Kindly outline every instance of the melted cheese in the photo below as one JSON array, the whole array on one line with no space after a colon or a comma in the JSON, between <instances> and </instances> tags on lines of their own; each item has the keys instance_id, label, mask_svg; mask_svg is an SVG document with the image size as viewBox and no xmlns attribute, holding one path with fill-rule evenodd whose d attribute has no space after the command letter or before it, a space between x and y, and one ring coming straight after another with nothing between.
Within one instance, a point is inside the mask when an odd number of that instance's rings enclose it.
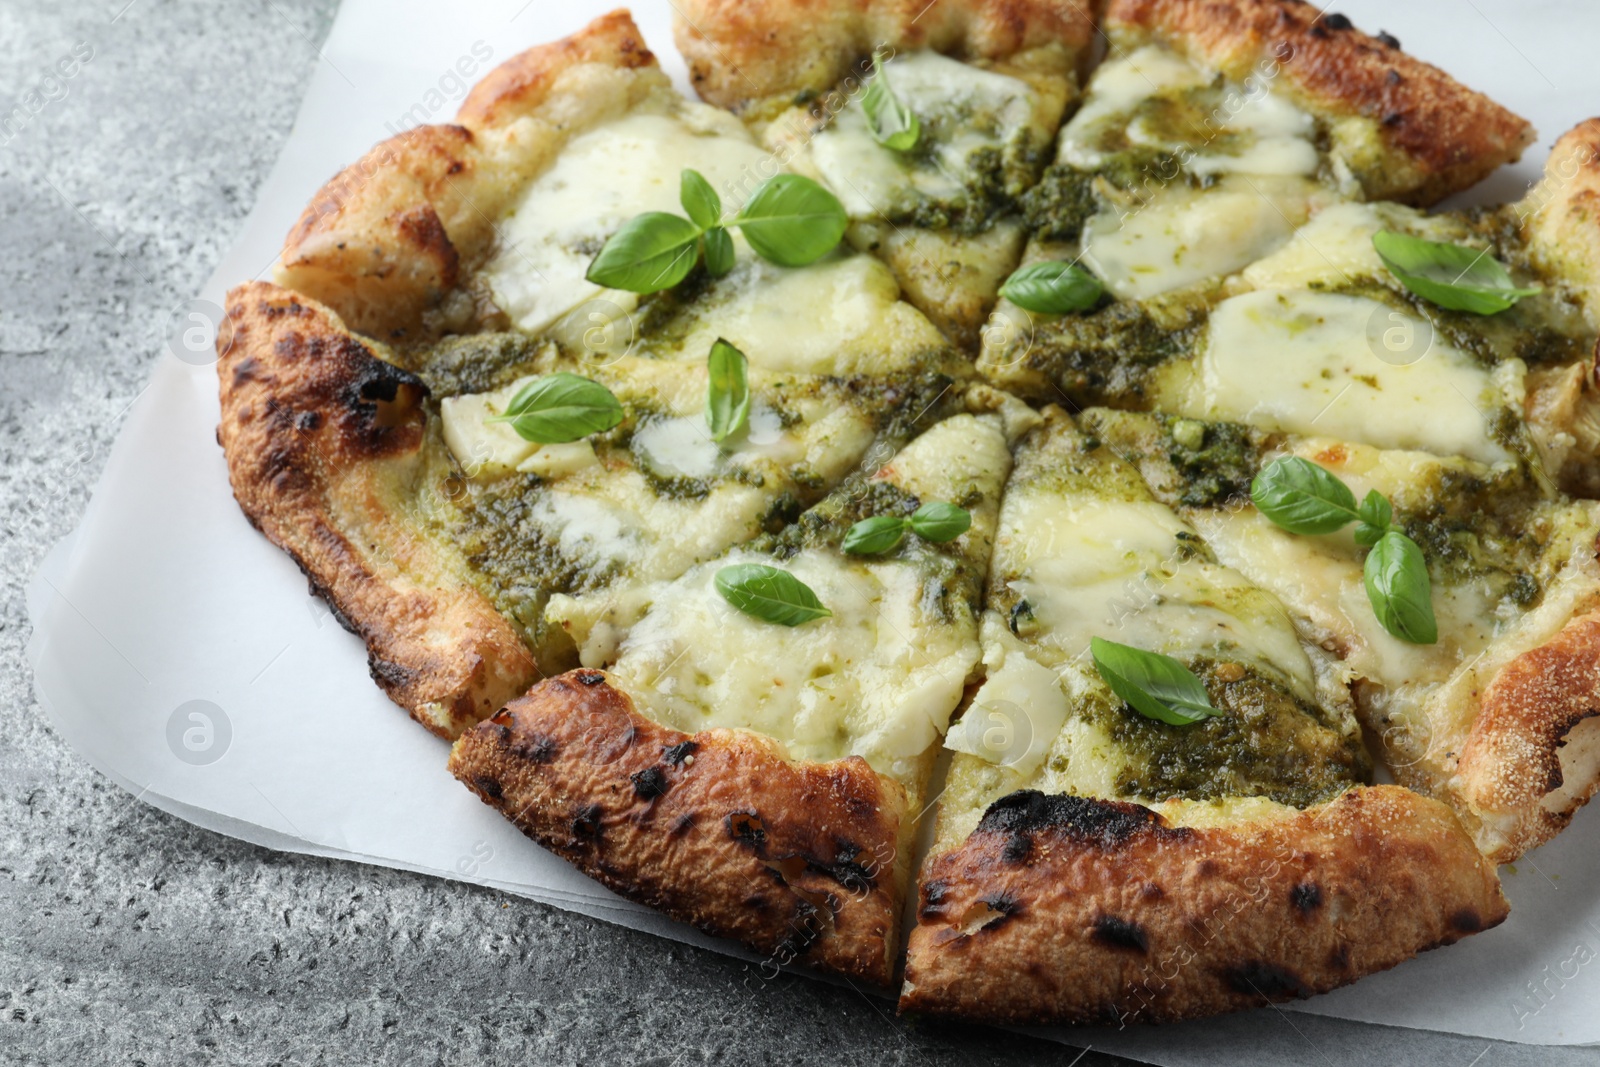
<instances>
[{"instance_id":1,"label":"melted cheese","mask_svg":"<svg viewBox=\"0 0 1600 1067\"><path fill-rule=\"evenodd\" d=\"M442 427L446 443L469 478L487 481L516 472L533 473L547 480L557 479L595 465L598 461L592 446L587 440L561 444L541 444L523 439L506 423L488 421L502 413L516 392L532 378L524 378L503 389L488 393L445 398L441 403Z\"/></svg>"},{"instance_id":2,"label":"melted cheese","mask_svg":"<svg viewBox=\"0 0 1600 1067\"><path fill-rule=\"evenodd\" d=\"M1227 178L1211 189L1197 190L1178 182L1156 192L1148 203L1106 206L1086 223L1082 236L1084 261L1117 297L1137 300L1231 273L1269 254L1287 241L1306 217L1316 186L1300 180Z\"/></svg>"},{"instance_id":3,"label":"melted cheese","mask_svg":"<svg viewBox=\"0 0 1600 1067\"><path fill-rule=\"evenodd\" d=\"M1402 205L1349 203L1336 203L1317 212L1282 248L1241 271L1242 281L1255 288L1299 289L1348 285L1364 279L1385 277L1385 269L1372 243L1372 236L1381 229L1398 229L1425 238L1449 242L1462 240L1459 225L1441 217L1429 217Z\"/></svg>"},{"instance_id":4,"label":"melted cheese","mask_svg":"<svg viewBox=\"0 0 1600 1067\"><path fill-rule=\"evenodd\" d=\"M941 334L915 309L899 300L900 288L889 268L869 255L840 253L803 268L784 268L758 258L737 238L738 262L733 272L719 281L687 312L681 329L664 331L667 339L646 339L647 348L659 357L703 361L716 338L724 338L745 353L753 367L774 371L820 374L881 373L908 368L949 346Z\"/></svg>"},{"instance_id":5,"label":"melted cheese","mask_svg":"<svg viewBox=\"0 0 1600 1067\"><path fill-rule=\"evenodd\" d=\"M1023 80L965 64L928 50L892 58L884 68L897 97L920 118L923 136L915 153L896 152L876 142L858 95L810 143L811 162L854 219L869 219L911 211L924 202L947 203L960 199L973 178L972 155L983 149L998 149L1026 132L1039 105L1037 93Z\"/></svg>"},{"instance_id":6,"label":"melted cheese","mask_svg":"<svg viewBox=\"0 0 1600 1067\"><path fill-rule=\"evenodd\" d=\"M790 628L748 616L731 607L713 588L714 574L725 565L771 560L743 552L693 569L680 580L654 593L652 606L623 642L613 671L654 719L689 732L720 726L758 731L783 743L792 757L824 761L859 754L880 771L905 778L943 730L977 661L977 643L924 616L924 580L910 564L851 560L809 549L784 562L782 566L811 587L833 616Z\"/></svg>"},{"instance_id":7,"label":"melted cheese","mask_svg":"<svg viewBox=\"0 0 1600 1067\"><path fill-rule=\"evenodd\" d=\"M1226 299L1212 311L1205 351L1192 363L1173 364L1161 389L1169 411L1195 418L1243 422L1269 429L1465 457L1487 463L1509 460L1511 454L1493 436L1493 423L1503 410L1521 406L1520 364L1510 361L1493 375L1439 337L1415 363L1395 363L1379 356L1389 329L1427 335L1430 327L1410 315L1366 298L1305 291L1257 291Z\"/></svg>"},{"instance_id":8,"label":"melted cheese","mask_svg":"<svg viewBox=\"0 0 1600 1067\"><path fill-rule=\"evenodd\" d=\"M584 279L588 266L606 239L627 220L646 211L682 212L679 197L680 173L686 166L698 170L718 191L741 188L770 161L768 154L751 140L736 119L705 106L685 103L677 114L634 113L573 138L550 169L534 181L499 228L501 239L497 252L484 270L497 304L520 330L542 332L577 306L602 293L624 313L637 304L634 294L603 290Z\"/></svg>"},{"instance_id":9,"label":"melted cheese","mask_svg":"<svg viewBox=\"0 0 1600 1067\"><path fill-rule=\"evenodd\" d=\"M960 720L949 728L944 744L945 749L972 754L1026 776L1038 769L1068 719L1071 708L1055 672L1032 659L992 612L983 619L983 642L986 677Z\"/></svg>"},{"instance_id":10,"label":"melted cheese","mask_svg":"<svg viewBox=\"0 0 1600 1067\"><path fill-rule=\"evenodd\" d=\"M1214 105L1177 139L1140 114L1141 106L1157 97L1173 96L1215 85L1217 78L1170 50L1152 44L1101 64L1091 81L1086 102L1063 129L1057 160L1088 171L1104 166L1113 154L1102 146L1122 139L1131 145L1174 153L1185 172L1204 177L1226 174L1313 176L1319 168L1319 156L1312 139L1316 129L1312 117L1272 91L1268 83L1258 80L1223 87Z\"/></svg>"},{"instance_id":11,"label":"melted cheese","mask_svg":"<svg viewBox=\"0 0 1600 1067\"><path fill-rule=\"evenodd\" d=\"M996 572L1013 575L1006 584L1029 604L1037 630L1029 640L1040 660L1056 667L1083 657L1095 635L1180 658L1205 657L1243 661L1288 683L1307 700L1315 691L1314 672L1281 606L1232 569L1209 562L1196 552L1190 528L1168 508L1153 500L1120 500L1023 490L1007 496L1003 546L996 560Z\"/></svg>"}]
</instances>

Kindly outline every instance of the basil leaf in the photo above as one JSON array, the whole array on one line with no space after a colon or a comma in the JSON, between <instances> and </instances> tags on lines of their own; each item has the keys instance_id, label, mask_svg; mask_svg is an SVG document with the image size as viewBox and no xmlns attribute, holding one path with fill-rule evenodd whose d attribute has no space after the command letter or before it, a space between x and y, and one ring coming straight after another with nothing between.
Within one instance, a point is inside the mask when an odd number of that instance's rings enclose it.
<instances>
[{"instance_id":1,"label":"basil leaf","mask_svg":"<svg viewBox=\"0 0 1600 1067\"><path fill-rule=\"evenodd\" d=\"M873 136L880 144L896 152L905 152L915 147L920 138L921 127L918 118L894 93L878 55L874 54L872 61L872 76L860 99Z\"/></svg>"},{"instance_id":2,"label":"basil leaf","mask_svg":"<svg viewBox=\"0 0 1600 1067\"><path fill-rule=\"evenodd\" d=\"M735 263L735 252L731 236L727 230L719 226L708 229L703 236L704 256L707 272L713 277L722 277L731 271Z\"/></svg>"},{"instance_id":3,"label":"basil leaf","mask_svg":"<svg viewBox=\"0 0 1600 1067\"><path fill-rule=\"evenodd\" d=\"M1297 456L1284 456L1276 459L1256 475L1251 484L1251 497L1259 511L1276 525L1296 534L1325 534L1337 531L1358 517L1354 495L1345 483L1319 465Z\"/></svg>"},{"instance_id":4,"label":"basil leaf","mask_svg":"<svg viewBox=\"0 0 1600 1067\"><path fill-rule=\"evenodd\" d=\"M879 555L890 551L900 544L909 525L907 520L893 516L880 515L861 520L852 526L843 540L842 547L845 552L860 555Z\"/></svg>"},{"instance_id":5,"label":"basil leaf","mask_svg":"<svg viewBox=\"0 0 1600 1067\"><path fill-rule=\"evenodd\" d=\"M1361 521L1353 535L1358 544L1369 546L1375 544L1390 528L1392 521L1392 506L1386 497L1374 490L1370 490L1357 511Z\"/></svg>"},{"instance_id":6,"label":"basil leaf","mask_svg":"<svg viewBox=\"0 0 1600 1067\"><path fill-rule=\"evenodd\" d=\"M624 419L621 403L604 385L568 372L556 372L536 379L518 390L502 415L485 420L491 422L508 422L524 440L545 444L567 443L614 428Z\"/></svg>"},{"instance_id":7,"label":"basil leaf","mask_svg":"<svg viewBox=\"0 0 1600 1067\"><path fill-rule=\"evenodd\" d=\"M1411 292L1443 308L1490 316L1510 308L1522 298L1541 292L1540 287L1520 288L1516 286L1506 266L1486 251L1460 245L1433 241L1385 230L1373 235L1373 245L1386 267Z\"/></svg>"},{"instance_id":8,"label":"basil leaf","mask_svg":"<svg viewBox=\"0 0 1600 1067\"><path fill-rule=\"evenodd\" d=\"M1104 287L1098 278L1074 264L1053 261L1034 264L1014 271L1001 286L999 294L1028 311L1044 314L1066 314L1086 310L1098 302Z\"/></svg>"},{"instance_id":9,"label":"basil leaf","mask_svg":"<svg viewBox=\"0 0 1600 1067\"><path fill-rule=\"evenodd\" d=\"M697 261L701 229L688 219L662 212L649 212L630 219L606 243L589 267L585 279L604 287L645 294L670 288L684 279Z\"/></svg>"},{"instance_id":10,"label":"basil leaf","mask_svg":"<svg viewBox=\"0 0 1600 1067\"><path fill-rule=\"evenodd\" d=\"M739 564L721 568L714 577L715 588L728 602L743 613L771 622L791 627L831 615L808 586L786 571L763 564Z\"/></svg>"},{"instance_id":11,"label":"basil leaf","mask_svg":"<svg viewBox=\"0 0 1600 1067\"><path fill-rule=\"evenodd\" d=\"M1424 556L1414 541L1399 531L1390 531L1380 538L1369 553L1364 565L1365 588L1379 622L1393 635L1414 644L1427 645L1436 643L1438 638L1436 621L1431 601L1431 581Z\"/></svg>"},{"instance_id":12,"label":"basil leaf","mask_svg":"<svg viewBox=\"0 0 1600 1067\"><path fill-rule=\"evenodd\" d=\"M1203 683L1179 661L1163 654L1151 652L1096 637L1091 640L1091 652L1097 671L1114 693L1144 716L1173 725L1189 725L1220 713L1211 703Z\"/></svg>"},{"instance_id":13,"label":"basil leaf","mask_svg":"<svg viewBox=\"0 0 1600 1067\"><path fill-rule=\"evenodd\" d=\"M714 441L721 442L746 424L751 401L747 377L747 359L739 349L720 338L713 343L708 359L708 390L706 408L706 417Z\"/></svg>"},{"instance_id":14,"label":"basil leaf","mask_svg":"<svg viewBox=\"0 0 1600 1067\"><path fill-rule=\"evenodd\" d=\"M777 174L762 182L734 220L753 249L764 258L784 266L804 266L817 260L837 247L848 225L848 218L842 205L832 193L813 180L795 174Z\"/></svg>"},{"instance_id":15,"label":"basil leaf","mask_svg":"<svg viewBox=\"0 0 1600 1067\"><path fill-rule=\"evenodd\" d=\"M685 167L680 176L680 201L686 213L693 222L703 229L709 229L720 223L722 207L720 198L708 181L697 171Z\"/></svg>"},{"instance_id":16,"label":"basil leaf","mask_svg":"<svg viewBox=\"0 0 1600 1067\"><path fill-rule=\"evenodd\" d=\"M971 527L971 515L967 510L946 502L930 502L922 505L912 514L909 521L911 529L920 537L932 542L944 543L954 540Z\"/></svg>"}]
</instances>

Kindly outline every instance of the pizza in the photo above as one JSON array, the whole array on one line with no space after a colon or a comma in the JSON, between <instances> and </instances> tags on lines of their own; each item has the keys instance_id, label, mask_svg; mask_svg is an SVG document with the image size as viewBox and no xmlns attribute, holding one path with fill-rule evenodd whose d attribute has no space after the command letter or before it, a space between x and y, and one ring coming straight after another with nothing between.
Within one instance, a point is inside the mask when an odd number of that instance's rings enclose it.
<instances>
[{"instance_id":1,"label":"pizza","mask_svg":"<svg viewBox=\"0 0 1600 1067\"><path fill-rule=\"evenodd\" d=\"M625 10L501 64L468 93L454 122L399 133L326 183L288 235L273 276L229 293L218 434L239 506L365 643L374 682L450 748L448 772L540 844L613 890L782 963L899 988L902 1011L1001 1023L1173 1021L1323 992L1500 923L1508 912L1495 869L1557 834L1600 785L1600 119L1559 139L1541 183L1515 205L1429 211L1521 154L1535 136L1526 122L1379 36L1297 0L763 0L684 0L676 31L699 101L675 91Z\"/></svg>"}]
</instances>

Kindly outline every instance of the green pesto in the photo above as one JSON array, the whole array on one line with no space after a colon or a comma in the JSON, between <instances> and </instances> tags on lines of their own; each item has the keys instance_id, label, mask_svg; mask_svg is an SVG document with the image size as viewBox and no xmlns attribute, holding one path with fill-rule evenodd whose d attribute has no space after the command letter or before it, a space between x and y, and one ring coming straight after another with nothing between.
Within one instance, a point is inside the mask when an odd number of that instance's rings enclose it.
<instances>
[{"instance_id":1,"label":"green pesto","mask_svg":"<svg viewBox=\"0 0 1600 1067\"><path fill-rule=\"evenodd\" d=\"M1260 796L1301 809L1325 801L1354 785L1371 781L1372 766L1358 735L1347 735L1329 725L1320 709L1295 697L1286 688L1240 665L1201 660L1189 664L1205 684L1213 704L1223 713L1190 726L1173 726L1144 717L1105 692L1084 702L1083 713L1103 727L1128 759L1116 782L1119 794L1155 801L1175 797L1192 800Z\"/></svg>"},{"instance_id":2,"label":"green pesto","mask_svg":"<svg viewBox=\"0 0 1600 1067\"><path fill-rule=\"evenodd\" d=\"M877 515L909 517L924 501L892 484L861 472L846 480L839 488L776 535L761 538L751 544L752 549L771 553L783 561L808 548L840 553L845 534L857 521ZM955 541L938 545L909 533L893 551L872 558L872 562L895 561L911 564L924 576L921 609L930 618L946 623L962 617L975 621L982 607L982 571L969 565ZM953 503L971 510L982 503L982 493L974 487Z\"/></svg>"},{"instance_id":3,"label":"green pesto","mask_svg":"<svg viewBox=\"0 0 1600 1067\"><path fill-rule=\"evenodd\" d=\"M1160 415L1160 422L1166 434L1166 456L1181 477L1184 485L1177 500L1187 506L1208 507L1248 500L1251 482L1261 464L1261 446L1257 434L1244 425L1233 423L1209 423Z\"/></svg>"},{"instance_id":4,"label":"green pesto","mask_svg":"<svg viewBox=\"0 0 1600 1067\"><path fill-rule=\"evenodd\" d=\"M1070 315L1036 323L1024 365L1045 375L1068 400L1080 406L1107 405L1145 411L1150 404L1146 395L1152 373L1163 364L1192 355L1210 309L1204 296L1191 293L1143 302L1119 301L1085 315Z\"/></svg>"},{"instance_id":5,"label":"green pesto","mask_svg":"<svg viewBox=\"0 0 1600 1067\"><path fill-rule=\"evenodd\" d=\"M900 209L889 207L885 216L890 223L936 230L950 229L964 236L987 232L997 221L1018 212L1020 199L1031 184L1041 162L1041 154L1029 131L1023 130L1003 147L981 146L970 151L966 158L962 193L954 199L945 201L922 198L916 203ZM935 145L925 140L908 155L907 162L916 167L936 168Z\"/></svg>"},{"instance_id":6,"label":"green pesto","mask_svg":"<svg viewBox=\"0 0 1600 1067\"><path fill-rule=\"evenodd\" d=\"M430 344L405 348L395 352L395 363L421 377L436 399L489 391L503 387L528 372L544 347L544 343L520 332L492 332L480 334L448 337Z\"/></svg>"}]
</instances>

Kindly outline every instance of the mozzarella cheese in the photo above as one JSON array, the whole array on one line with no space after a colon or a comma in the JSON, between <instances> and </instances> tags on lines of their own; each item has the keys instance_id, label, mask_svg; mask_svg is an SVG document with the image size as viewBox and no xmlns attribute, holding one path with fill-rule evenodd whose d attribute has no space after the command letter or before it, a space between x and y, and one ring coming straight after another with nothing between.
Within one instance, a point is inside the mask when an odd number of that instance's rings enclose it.
<instances>
[{"instance_id":1,"label":"mozzarella cheese","mask_svg":"<svg viewBox=\"0 0 1600 1067\"><path fill-rule=\"evenodd\" d=\"M647 211L683 212L678 198L681 170L694 167L727 199L752 188L756 177L771 170L770 155L754 143L735 118L708 106L685 103L672 114L633 113L573 138L547 172L529 184L519 203L499 225L499 248L483 271L498 305L519 329L541 333L573 309L602 293L624 313L638 305L635 294L603 290L583 278L589 265L607 238L629 219Z\"/></svg>"},{"instance_id":2,"label":"mozzarella cheese","mask_svg":"<svg viewBox=\"0 0 1600 1067\"><path fill-rule=\"evenodd\" d=\"M1367 298L1310 291L1255 291L1227 299L1212 310L1205 349L1194 361L1171 365L1159 390L1169 411L1194 418L1243 422L1264 428L1445 455L1461 455L1487 464L1510 460L1512 455L1494 436L1494 423L1504 409L1520 409L1522 399L1521 364L1510 360L1493 373L1437 336L1422 350L1389 340L1394 337L1429 337L1430 326L1410 314Z\"/></svg>"},{"instance_id":3,"label":"mozzarella cheese","mask_svg":"<svg viewBox=\"0 0 1600 1067\"><path fill-rule=\"evenodd\" d=\"M516 392L533 378L523 378L503 389L487 393L448 397L441 401L442 430L447 445L468 477L487 481L515 472L533 473L547 480L554 480L595 465L598 461L592 446L587 440L561 444L542 444L525 440L507 423L489 421L503 412Z\"/></svg>"},{"instance_id":4,"label":"mozzarella cheese","mask_svg":"<svg viewBox=\"0 0 1600 1067\"><path fill-rule=\"evenodd\" d=\"M972 154L984 149L999 149L1027 131L1039 105L1038 94L1025 81L956 61L932 51L920 51L894 58L883 66L894 92L922 123L922 141L916 153L895 152L874 139L859 98L851 101L810 143L811 163L854 218L869 219L909 212L924 202L945 203L960 200L973 177Z\"/></svg>"},{"instance_id":5,"label":"mozzarella cheese","mask_svg":"<svg viewBox=\"0 0 1600 1067\"><path fill-rule=\"evenodd\" d=\"M715 283L684 315L684 321L643 342L646 350L658 358L704 361L715 339L722 338L744 351L752 367L773 371L818 374L886 373L909 368L948 348L948 342L919 312L899 300L900 289L890 269L869 255L839 252L807 267L784 268L755 257L738 238L739 259L733 272Z\"/></svg>"},{"instance_id":6,"label":"mozzarella cheese","mask_svg":"<svg viewBox=\"0 0 1600 1067\"><path fill-rule=\"evenodd\" d=\"M986 676L960 720L949 728L943 747L974 755L1023 775L1035 773L1067 721L1071 709L1056 672L1034 661L991 612L983 619L983 641Z\"/></svg>"},{"instance_id":7,"label":"mozzarella cheese","mask_svg":"<svg viewBox=\"0 0 1600 1067\"><path fill-rule=\"evenodd\" d=\"M1148 202L1108 205L1087 221L1082 234L1083 260L1104 282L1117 298L1141 299L1231 273L1275 251L1290 238L1309 211L1317 187L1305 180L1231 177L1206 190L1196 190L1183 183L1170 184L1153 194Z\"/></svg>"},{"instance_id":8,"label":"mozzarella cheese","mask_svg":"<svg viewBox=\"0 0 1600 1067\"><path fill-rule=\"evenodd\" d=\"M1091 81L1085 104L1063 130L1057 160L1082 169L1096 169L1106 164L1112 154L1103 147L1109 133L1120 132L1129 144L1175 154L1184 171L1204 177L1226 174L1313 176L1319 168L1319 156L1312 139L1316 129L1312 117L1272 91L1269 82L1252 78L1242 85L1224 86L1207 112L1186 125L1177 138L1139 112L1148 100L1210 88L1218 79L1176 53L1152 44L1101 64Z\"/></svg>"}]
</instances>

